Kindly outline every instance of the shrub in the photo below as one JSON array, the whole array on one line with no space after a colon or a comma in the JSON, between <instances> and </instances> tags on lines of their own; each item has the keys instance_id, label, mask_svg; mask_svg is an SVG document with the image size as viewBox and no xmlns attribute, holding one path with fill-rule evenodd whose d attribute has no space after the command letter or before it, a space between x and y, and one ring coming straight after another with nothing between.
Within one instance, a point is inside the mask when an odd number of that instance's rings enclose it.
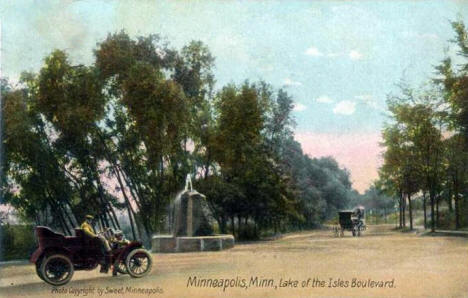
<instances>
[{"instance_id":1,"label":"shrub","mask_svg":"<svg viewBox=\"0 0 468 298\"><path fill-rule=\"evenodd\" d=\"M28 259L37 246L34 233L33 226L29 225L11 225L7 224L7 225L0 226L0 261L5 261L19 259Z\"/></svg>"}]
</instances>

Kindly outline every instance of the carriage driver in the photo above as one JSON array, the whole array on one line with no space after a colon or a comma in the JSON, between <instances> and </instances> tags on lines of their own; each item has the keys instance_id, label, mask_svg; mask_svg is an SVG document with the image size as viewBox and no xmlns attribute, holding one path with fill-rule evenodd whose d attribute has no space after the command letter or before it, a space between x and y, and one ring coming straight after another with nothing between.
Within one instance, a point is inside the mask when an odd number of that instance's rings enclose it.
<instances>
[{"instance_id":1,"label":"carriage driver","mask_svg":"<svg viewBox=\"0 0 468 298\"><path fill-rule=\"evenodd\" d=\"M100 272L105 273L107 273L111 263L111 249L108 242L103 235L96 235L92 227L92 222L94 218L92 215L86 215L86 220L82 223L80 228L83 230L86 235L90 237L99 239L99 241L101 245L101 250L103 251L104 255L104 263L101 267L101 268Z\"/></svg>"},{"instance_id":2,"label":"carriage driver","mask_svg":"<svg viewBox=\"0 0 468 298\"><path fill-rule=\"evenodd\" d=\"M357 217L358 222L358 226L360 227L364 225L363 218L364 214L362 213L364 213L362 208L358 207L357 207L355 211L355 213Z\"/></svg>"}]
</instances>

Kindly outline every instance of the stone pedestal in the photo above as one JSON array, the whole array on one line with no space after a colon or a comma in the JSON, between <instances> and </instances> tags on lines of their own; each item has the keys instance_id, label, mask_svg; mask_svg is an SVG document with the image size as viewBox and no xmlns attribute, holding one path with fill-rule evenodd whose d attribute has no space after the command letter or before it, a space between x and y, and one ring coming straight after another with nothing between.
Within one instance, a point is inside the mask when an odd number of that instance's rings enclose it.
<instances>
[{"instance_id":1,"label":"stone pedestal","mask_svg":"<svg viewBox=\"0 0 468 298\"><path fill-rule=\"evenodd\" d=\"M217 251L232 248L235 241L233 235L213 235L212 218L205 196L192 189L190 180L188 175L188 178L185 189L178 194L174 200L172 209L169 214L170 222L172 223L171 230L174 235L157 235L152 237L152 251L161 253L178 252L209 251Z\"/></svg>"},{"instance_id":2,"label":"stone pedestal","mask_svg":"<svg viewBox=\"0 0 468 298\"><path fill-rule=\"evenodd\" d=\"M209 236L187 237L174 237L170 235L157 235L152 237L152 251L159 253L184 252L203 251L217 251L231 248L234 246L235 240L232 235L217 235Z\"/></svg>"}]
</instances>

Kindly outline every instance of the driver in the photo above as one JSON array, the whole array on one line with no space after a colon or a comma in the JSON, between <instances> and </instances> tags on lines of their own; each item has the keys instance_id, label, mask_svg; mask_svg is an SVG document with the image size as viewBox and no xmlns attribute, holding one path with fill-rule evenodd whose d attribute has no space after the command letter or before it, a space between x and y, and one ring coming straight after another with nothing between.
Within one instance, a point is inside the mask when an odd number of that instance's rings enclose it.
<instances>
[{"instance_id":1,"label":"driver","mask_svg":"<svg viewBox=\"0 0 468 298\"><path fill-rule=\"evenodd\" d=\"M85 220L81 225L81 228L87 236L99 239L99 240L101 247L102 252L103 250L104 256L104 263L101 267L101 268L100 272L105 273L107 273L111 263L111 249L107 240L101 235L96 235L92 226L92 222L94 218L92 215L86 215Z\"/></svg>"},{"instance_id":2,"label":"driver","mask_svg":"<svg viewBox=\"0 0 468 298\"><path fill-rule=\"evenodd\" d=\"M114 236L115 237L111 238L111 241L113 249L117 249L127 245L131 242L125 238L122 231L121 230L117 230L116 232L115 230Z\"/></svg>"}]
</instances>

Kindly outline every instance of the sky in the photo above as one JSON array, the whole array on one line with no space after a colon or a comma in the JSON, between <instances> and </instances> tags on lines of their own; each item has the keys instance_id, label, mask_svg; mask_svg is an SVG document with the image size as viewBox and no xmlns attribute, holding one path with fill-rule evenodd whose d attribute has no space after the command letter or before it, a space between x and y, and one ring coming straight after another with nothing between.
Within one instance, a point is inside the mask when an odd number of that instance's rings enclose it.
<instances>
[{"instance_id":1,"label":"sky","mask_svg":"<svg viewBox=\"0 0 468 298\"><path fill-rule=\"evenodd\" d=\"M457 49L448 42L455 37L449 21L461 18L468 24L468 1L329 1L175 1L20 1L0 0L1 44L1 75L17 82L21 71L37 71L43 63L43 58L55 49L67 50L73 63L90 65L93 61L92 49L109 34L124 30L133 37L155 33L159 34L178 50L192 40L200 40L206 44L216 58L215 76L217 88L229 83L264 80L277 88L285 88L293 97L295 104L293 115L296 121L295 137L302 145L304 152L312 157L331 156L350 171L353 187L362 193L377 177L377 170L381 162L380 132L387 117L385 101L388 94L395 94L398 90L396 85L402 78L414 86L425 84L434 74L434 68L446 54L454 54Z\"/></svg>"}]
</instances>

